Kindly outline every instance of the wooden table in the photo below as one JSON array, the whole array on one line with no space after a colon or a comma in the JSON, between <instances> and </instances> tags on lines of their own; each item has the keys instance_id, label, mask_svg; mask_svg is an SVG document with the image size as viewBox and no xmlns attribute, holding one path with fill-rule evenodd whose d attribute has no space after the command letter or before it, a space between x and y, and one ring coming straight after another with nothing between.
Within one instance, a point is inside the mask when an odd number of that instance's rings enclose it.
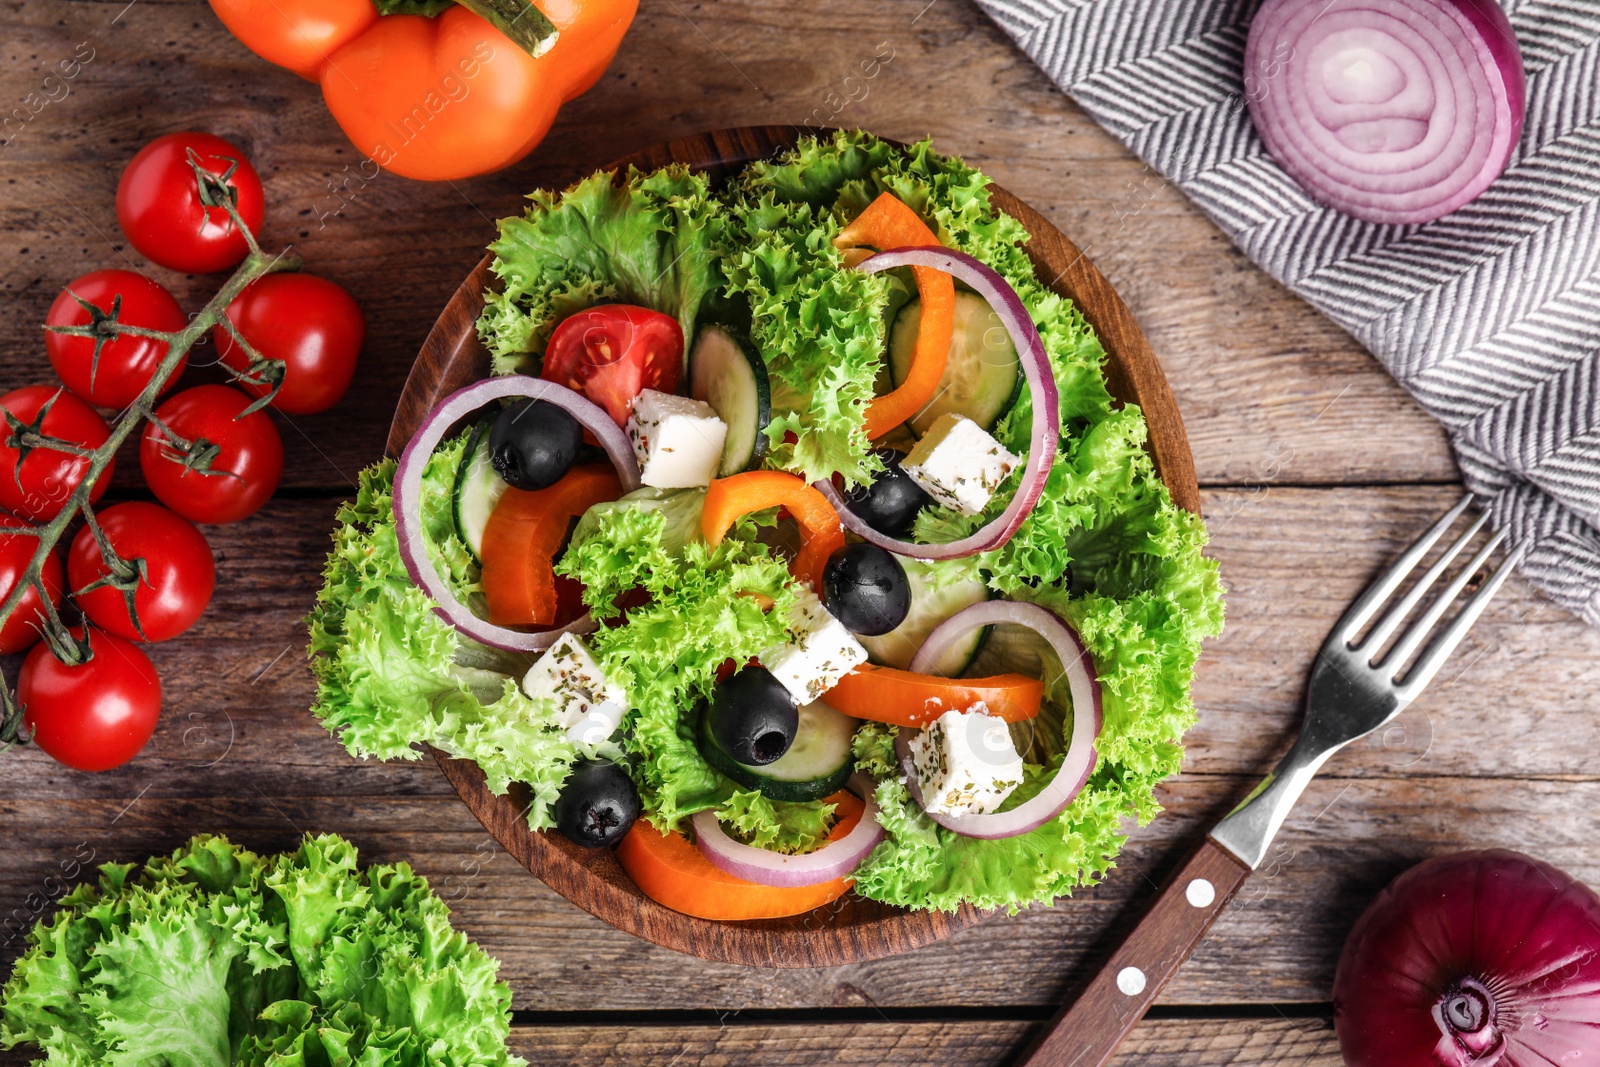
<instances>
[{"instance_id":1,"label":"wooden table","mask_svg":"<svg viewBox=\"0 0 1600 1067\"><path fill-rule=\"evenodd\" d=\"M457 923L499 959L515 993L516 1049L539 1064L998 1063L1085 976L1188 841L1235 802L1286 746L1310 656L1348 599L1460 489L1443 432L1344 334L1250 265L1212 224L1064 98L995 27L963 0L918 0L862 5L836 0L647 0L609 75L563 115L533 160L495 177L429 186L386 175L368 181L312 86L249 55L197 0L19 0L0 22L0 111L20 105L84 41L94 59L0 150L0 380L7 388L49 378L38 328L55 293L77 274L133 256L117 228L112 201L120 167L144 140L178 128L204 128L239 142L267 180L267 242L292 243L309 268L349 287L366 309L371 329L358 388L330 415L279 421L288 452L284 490L253 521L208 531L219 560L216 601L195 630L153 652L167 688L164 721L144 755L124 769L92 777L65 770L34 750L0 756L0 974L21 950L16 926L48 910L61 871L173 849L193 832L216 831L259 850L289 848L304 830L337 831L357 842L366 861L410 860L454 906ZM527 190L569 182L605 160L667 138L720 126L806 121L861 126L903 140L929 133L1035 205L1080 244L1119 288L1161 355L1187 420L1214 540L1230 591L1228 632L1206 650L1195 691L1202 713L1183 772L1162 791L1168 814L1135 834L1108 881L1058 905L988 922L913 955L827 971L768 971L704 963L635 941L572 907L513 864L471 817L432 764L354 762L305 711L312 697L301 621L314 597L333 513L361 467L376 459L406 369L438 309ZM1514 580L1431 691L1387 730L1337 757L1309 791L1268 862L1126 1045L1125 1064L1337 1064L1327 1002L1338 949L1356 915L1379 886L1420 857L1478 845L1519 847L1600 884L1600 851L1585 814L1600 803L1590 754L1600 748L1600 637ZM842 79L874 53L893 57L850 101ZM212 283L158 272L189 308L201 304ZM112 494L142 495L130 454Z\"/></svg>"}]
</instances>

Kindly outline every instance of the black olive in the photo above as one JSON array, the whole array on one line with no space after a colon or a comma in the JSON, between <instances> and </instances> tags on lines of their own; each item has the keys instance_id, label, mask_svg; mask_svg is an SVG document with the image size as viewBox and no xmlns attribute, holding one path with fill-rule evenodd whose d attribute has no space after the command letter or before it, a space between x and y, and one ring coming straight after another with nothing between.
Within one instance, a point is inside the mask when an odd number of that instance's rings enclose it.
<instances>
[{"instance_id":1,"label":"black olive","mask_svg":"<svg viewBox=\"0 0 1600 1067\"><path fill-rule=\"evenodd\" d=\"M835 551L829 558L823 573L822 599L828 610L851 632L868 636L882 635L893 630L903 622L910 609L911 591L904 569L896 557L881 547L868 543L856 543Z\"/></svg>"},{"instance_id":2,"label":"black olive","mask_svg":"<svg viewBox=\"0 0 1600 1067\"><path fill-rule=\"evenodd\" d=\"M904 454L894 449L882 448L874 451L883 460L884 469L871 484L854 488L845 494L850 510L872 528L889 536L902 537L908 533L919 511L932 502L930 496L910 479L901 466Z\"/></svg>"},{"instance_id":3,"label":"black olive","mask_svg":"<svg viewBox=\"0 0 1600 1067\"><path fill-rule=\"evenodd\" d=\"M489 434L490 462L496 473L510 485L518 489L535 490L546 488L563 478L573 466L582 442L582 428L575 418L560 407L545 401L524 399L504 409L496 419Z\"/></svg>"},{"instance_id":4,"label":"black olive","mask_svg":"<svg viewBox=\"0 0 1600 1067\"><path fill-rule=\"evenodd\" d=\"M565 837L579 845L592 848L615 844L627 833L640 813L640 802L633 782L625 770L613 761L581 759L575 762L554 807L555 825Z\"/></svg>"},{"instance_id":5,"label":"black olive","mask_svg":"<svg viewBox=\"0 0 1600 1067\"><path fill-rule=\"evenodd\" d=\"M752 766L766 765L780 759L791 747L799 725L798 708L789 693L768 670L759 666L748 666L718 683L704 712L712 739L733 761Z\"/></svg>"}]
</instances>

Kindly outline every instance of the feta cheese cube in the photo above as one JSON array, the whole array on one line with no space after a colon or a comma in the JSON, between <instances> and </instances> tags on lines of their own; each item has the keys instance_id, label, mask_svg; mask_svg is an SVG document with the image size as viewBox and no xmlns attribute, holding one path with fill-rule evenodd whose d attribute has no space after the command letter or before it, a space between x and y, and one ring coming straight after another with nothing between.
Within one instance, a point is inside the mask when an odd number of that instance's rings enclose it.
<instances>
[{"instance_id":1,"label":"feta cheese cube","mask_svg":"<svg viewBox=\"0 0 1600 1067\"><path fill-rule=\"evenodd\" d=\"M555 702L559 721L569 738L578 743L596 745L610 737L620 725L628 709L626 691L608 679L581 640L570 633L563 635L536 660L523 679L522 688L531 699L548 698Z\"/></svg>"},{"instance_id":2,"label":"feta cheese cube","mask_svg":"<svg viewBox=\"0 0 1600 1067\"><path fill-rule=\"evenodd\" d=\"M719 469L728 427L707 403L646 388L635 399L627 430L640 466L642 484L658 488L687 488L708 486Z\"/></svg>"},{"instance_id":3,"label":"feta cheese cube","mask_svg":"<svg viewBox=\"0 0 1600 1067\"><path fill-rule=\"evenodd\" d=\"M998 487L1018 464L1020 458L1008 450L972 420L954 413L948 413L935 421L924 436L902 462L904 472L937 502L969 515L982 512Z\"/></svg>"},{"instance_id":4,"label":"feta cheese cube","mask_svg":"<svg viewBox=\"0 0 1600 1067\"><path fill-rule=\"evenodd\" d=\"M808 589L802 589L786 621L787 642L766 651L758 657L760 663L784 686L799 705L806 705L818 699L856 666L866 661L867 652L851 632L826 610L818 597Z\"/></svg>"},{"instance_id":5,"label":"feta cheese cube","mask_svg":"<svg viewBox=\"0 0 1600 1067\"><path fill-rule=\"evenodd\" d=\"M980 702L966 711L951 710L938 717L908 743L926 812L952 815L985 814L994 811L1023 781L1023 760L1015 748L1005 720L989 714L987 706Z\"/></svg>"}]
</instances>

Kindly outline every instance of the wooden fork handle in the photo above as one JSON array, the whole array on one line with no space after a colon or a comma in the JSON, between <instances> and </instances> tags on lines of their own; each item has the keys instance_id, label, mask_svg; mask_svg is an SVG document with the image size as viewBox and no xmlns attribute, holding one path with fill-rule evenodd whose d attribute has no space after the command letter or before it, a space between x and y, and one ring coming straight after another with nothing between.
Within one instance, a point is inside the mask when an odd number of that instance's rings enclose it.
<instances>
[{"instance_id":1,"label":"wooden fork handle","mask_svg":"<svg viewBox=\"0 0 1600 1067\"><path fill-rule=\"evenodd\" d=\"M1076 1000L1062 1008L1015 1060L1016 1067L1101 1067L1111 1061L1121 1043L1204 936L1250 874L1250 867L1208 837L1163 887L1155 903L1126 940L1115 951Z\"/></svg>"}]
</instances>

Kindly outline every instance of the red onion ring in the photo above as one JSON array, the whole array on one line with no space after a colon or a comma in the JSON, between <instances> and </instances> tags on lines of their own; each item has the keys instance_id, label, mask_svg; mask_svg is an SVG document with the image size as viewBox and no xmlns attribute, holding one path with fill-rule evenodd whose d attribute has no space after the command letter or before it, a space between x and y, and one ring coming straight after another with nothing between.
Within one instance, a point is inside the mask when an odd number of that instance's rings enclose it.
<instances>
[{"instance_id":1,"label":"red onion ring","mask_svg":"<svg viewBox=\"0 0 1600 1067\"><path fill-rule=\"evenodd\" d=\"M691 818L697 846L708 861L725 873L752 883L781 888L821 884L846 876L858 866L886 835L876 817L878 808L873 797L875 782L868 776L857 772L846 786L863 799L864 809L855 827L843 837L804 855L787 855L744 844L728 836L712 810L701 811Z\"/></svg>"},{"instance_id":2,"label":"red onion ring","mask_svg":"<svg viewBox=\"0 0 1600 1067\"><path fill-rule=\"evenodd\" d=\"M1359 5L1327 0L1267 0L1253 19L1247 44L1245 86L1252 119L1269 153L1316 201L1374 223L1424 223L1445 215L1475 198L1503 171L1522 132L1525 114L1526 78L1513 30L1502 8L1491 0L1363 0Z\"/></svg>"},{"instance_id":3,"label":"red onion ring","mask_svg":"<svg viewBox=\"0 0 1600 1067\"><path fill-rule=\"evenodd\" d=\"M1050 361L1029 313L1016 292L999 273L970 256L941 246L893 249L871 256L855 268L869 274L904 266L930 267L954 276L990 303L1016 348L1034 402L1028 458L1017 491L1002 514L965 538L936 545L903 541L877 531L851 512L844 497L827 478L814 483L838 512L844 526L864 540L895 553L925 560L960 558L1002 546L1016 533L1041 495L1056 455L1059 438L1059 398Z\"/></svg>"},{"instance_id":4,"label":"red onion ring","mask_svg":"<svg viewBox=\"0 0 1600 1067\"><path fill-rule=\"evenodd\" d=\"M1083 789L1098 759L1095 744L1103 724L1102 696L1091 655L1071 626L1051 611L1031 603L997 600L977 603L949 617L930 633L909 666L912 671L929 672L949 645L978 627L1007 623L1025 626L1042 636L1059 658L1069 683L1073 704L1073 722L1067 752L1057 772L1038 794L1010 810L981 815L926 813L935 823L958 834L979 839L997 839L1022 835L1058 817ZM896 739L896 753L909 791L920 807L924 803L909 749L911 731L901 730Z\"/></svg>"},{"instance_id":5,"label":"red onion ring","mask_svg":"<svg viewBox=\"0 0 1600 1067\"><path fill-rule=\"evenodd\" d=\"M395 475L392 497L399 551L411 580L435 602L434 611L460 633L487 646L513 651L543 651L564 633L589 633L597 627L588 614L564 626L532 633L496 626L478 616L456 598L429 558L421 518L422 480L428 459L454 424L493 400L514 397L548 401L564 409L595 435L617 470L625 493L640 485L638 467L629 438L603 409L566 386L525 375L511 375L482 380L451 393L431 411L401 454Z\"/></svg>"}]
</instances>

